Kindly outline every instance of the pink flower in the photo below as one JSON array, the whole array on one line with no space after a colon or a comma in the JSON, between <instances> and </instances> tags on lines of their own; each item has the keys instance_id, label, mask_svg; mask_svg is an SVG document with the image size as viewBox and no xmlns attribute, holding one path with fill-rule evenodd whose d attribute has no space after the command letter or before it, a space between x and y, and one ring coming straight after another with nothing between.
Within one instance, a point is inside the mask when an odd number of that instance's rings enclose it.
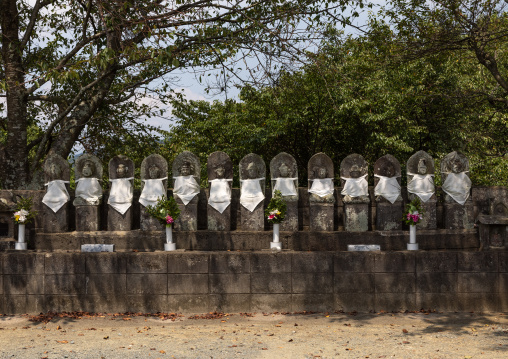
<instances>
[{"instance_id":1,"label":"pink flower","mask_svg":"<svg viewBox=\"0 0 508 359\"><path fill-rule=\"evenodd\" d=\"M276 216L272 214L271 213L268 217L269 220L271 220L275 218Z\"/></svg>"},{"instance_id":2,"label":"pink flower","mask_svg":"<svg viewBox=\"0 0 508 359\"><path fill-rule=\"evenodd\" d=\"M411 213L408 213L407 215L407 219L408 221L411 217Z\"/></svg>"},{"instance_id":3,"label":"pink flower","mask_svg":"<svg viewBox=\"0 0 508 359\"><path fill-rule=\"evenodd\" d=\"M174 219L169 215L167 215L166 218L166 223L168 224L172 224L174 223Z\"/></svg>"}]
</instances>

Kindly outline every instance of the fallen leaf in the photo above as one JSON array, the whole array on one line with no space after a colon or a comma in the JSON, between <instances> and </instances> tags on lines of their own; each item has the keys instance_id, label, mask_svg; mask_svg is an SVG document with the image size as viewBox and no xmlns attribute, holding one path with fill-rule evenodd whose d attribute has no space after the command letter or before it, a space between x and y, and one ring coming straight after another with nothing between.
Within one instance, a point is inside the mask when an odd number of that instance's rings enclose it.
<instances>
[{"instance_id":1,"label":"fallen leaf","mask_svg":"<svg viewBox=\"0 0 508 359\"><path fill-rule=\"evenodd\" d=\"M57 339L57 342L62 344L66 344L69 342L66 340L58 341Z\"/></svg>"},{"instance_id":2,"label":"fallen leaf","mask_svg":"<svg viewBox=\"0 0 508 359\"><path fill-rule=\"evenodd\" d=\"M287 342L293 342L293 339L291 339Z\"/></svg>"},{"instance_id":3,"label":"fallen leaf","mask_svg":"<svg viewBox=\"0 0 508 359\"><path fill-rule=\"evenodd\" d=\"M408 341L403 341L403 344L410 344L410 342Z\"/></svg>"},{"instance_id":4,"label":"fallen leaf","mask_svg":"<svg viewBox=\"0 0 508 359\"><path fill-rule=\"evenodd\" d=\"M403 329L402 332L406 334L408 333L408 330L407 329Z\"/></svg>"},{"instance_id":5,"label":"fallen leaf","mask_svg":"<svg viewBox=\"0 0 508 359\"><path fill-rule=\"evenodd\" d=\"M106 340L109 339L109 336L105 336L106 337L102 338Z\"/></svg>"},{"instance_id":6,"label":"fallen leaf","mask_svg":"<svg viewBox=\"0 0 508 359\"><path fill-rule=\"evenodd\" d=\"M268 350L268 348L262 348L262 350Z\"/></svg>"},{"instance_id":7,"label":"fallen leaf","mask_svg":"<svg viewBox=\"0 0 508 359\"><path fill-rule=\"evenodd\" d=\"M158 351L162 354L163 354L167 353L163 350Z\"/></svg>"}]
</instances>

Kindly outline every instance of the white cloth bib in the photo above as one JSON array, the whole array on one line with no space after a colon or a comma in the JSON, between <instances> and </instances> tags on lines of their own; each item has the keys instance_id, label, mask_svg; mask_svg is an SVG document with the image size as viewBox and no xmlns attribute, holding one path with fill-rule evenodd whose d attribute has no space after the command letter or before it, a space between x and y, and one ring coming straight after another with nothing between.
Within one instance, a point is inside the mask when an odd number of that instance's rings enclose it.
<instances>
[{"instance_id":1,"label":"white cloth bib","mask_svg":"<svg viewBox=\"0 0 508 359\"><path fill-rule=\"evenodd\" d=\"M173 194L177 195L182 201L186 205L198 194L200 193L200 189L199 185L195 179L192 175L188 176L182 176L174 177L175 181L173 192Z\"/></svg>"},{"instance_id":2,"label":"white cloth bib","mask_svg":"<svg viewBox=\"0 0 508 359\"><path fill-rule=\"evenodd\" d=\"M393 177L389 177L378 175L373 175L379 178L379 181L374 190L375 196L381 196L383 197L393 204L401 194L401 187L396 178L401 176Z\"/></svg>"},{"instance_id":3,"label":"white cloth bib","mask_svg":"<svg viewBox=\"0 0 508 359\"><path fill-rule=\"evenodd\" d=\"M87 203L92 204L96 203L102 197L103 193L102 188L98 179L94 177L83 177L75 181L77 184L75 192L75 196L81 198L87 202Z\"/></svg>"},{"instance_id":4,"label":"white cloth bib","mask_svg":"<svg viewBox=\"0 0 508 359\"><path fill-rule=\"evenodd\" d=\"M442 186L443 191L449 195L457 202L462 205L464 205L469 196L472 183L470 179L466 174L466 172L462 172L458 173L448 173L445 181Z\"/></svg>"},{"instance_id":5,"label":"white cloth bib","mask_svg":"<svg viewBox=\"0 0 508 359\"><path fill-rule=\"evenodd\" d=\"M156 179L147 179L141 180L145 183L141 194L139 199L139 203L145 207L152 206L156 206L158 198L166 197L166 191L164 187L163 180L167 179L167 177L164 178Z\"/></svg>"},{"instance_id":6,"label":"white cloth bib","mask_svg":"<svg viewBox=\"0 0 508 359\"><path fill-rule=\"evenodd\" d=\"M47 191L42 200L42 202L52 209L55 214L65 203L66 203L70 200L70 196L66 188L65 184L70 182L69 181L59 180L55 180L49 182L44 185L48 187Z\"/></svg>"},{"instance_id":7,"label":"white cloth bib","mask_svg":"<svg viewBox=\"0 0 508 359\"><path fill-rule=\"evenodd\" d=\"M276 183L275 184L273 191L278 190L281 192L282 196L295 196L297 195L297 191L294 182L298 178L288 178L282 177L284 178L275 178Z\"/></svg>"},{"instance_id":8,"label":"white cloth bib","mask_svg":"<svg viewBox=\"0 0 508 359\"><path fill-rule=\"evenodd\" d=\"M252 213L259 203L264 200L265 196L261 188L260 181L265 178L258 178L256 179L248 179L239 181L242 183L241 190L240 203L247 209Z\"/></svg>"},{"instance_id":9,"label":"white cloth bib","mask_svg":"<svg viewBox=\"0 0 508 359\"><path fill-rule=\"evenodd\" d=\"M368 196L368 184L366 179L367 175L366 174L358 178L350 178L340 177L346 181L344 187L341 192L342 195L348 195L352 197Z\"/></svg>"},{"instance_id":10,"label":"white cloth bib","mask_svg":"<svg viewBox=\"0 0 508 359\"><path fill-rule=\"evenodd\" d=\"M427 202L431 198L435 191L434 181L433 177L435 176L432 174L428 174L424 175L408 173L408 174L414 176L408 184L407 187L409 193L416 194L423 202Z\"/></svg>"},{"instance_id":11,"label":"white cloth bib","mask_svg":"<svg viewBox=\"0 0 508 359\"><path fill-rule=\"evenodd\" d=\"M210 181L210 193L208 201L208 204L222 214L227 207L228 207L231 202L231 189L228 183L232 181L232 179L215 179Z\"/></svg>"},{"instance_id":12,"label":"white cloth bib","mask_svg":"<svg viewBox=\"0 0 508 359\"><path fill-rule=\"evenodd\" d=\"M310 193L316 194L320 197L324 197L334 193L334 188L332 178L325 178L323 179L308 179L312 181L312 183L311 188L307 191Z\"/></svg>"},{"instance_id":13,"label":"white cloth bib","mask_svg":"<svg viewBox=\"0 0 508 359\"><path fill-rule=\"evenodd\" d=\"M112 206L118 212L123 215L131 207L133 196L133 187L130 181L133 180L133 177L129 178L109 179L112 184L110 194L108 200L108 204Z\"/></svg>"}]
</instances>

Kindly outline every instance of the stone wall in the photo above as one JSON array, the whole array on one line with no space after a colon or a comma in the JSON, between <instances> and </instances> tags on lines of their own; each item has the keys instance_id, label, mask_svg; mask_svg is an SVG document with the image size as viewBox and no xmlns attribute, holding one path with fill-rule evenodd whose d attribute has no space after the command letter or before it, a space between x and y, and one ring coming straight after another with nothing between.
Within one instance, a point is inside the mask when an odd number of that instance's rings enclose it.
<instances>
[{"instance_id":1,"label":"stone wall","mask_svg":"<svg viewBox=\"0 0 508 359\"><path fill-rule=\"evenodd\" d=\"M238 312L309 311L380 311L427 310L452 311L508 311L508 251L477 252L461 251L438 251L362 253L358 252L298 252L286 251L275 253L258 251L254 252L232 252L68 253L9 252L0 254L0 313L36 313L50 311L133 312L207 312L211 311Z\"/></svg>"}]
</instances>

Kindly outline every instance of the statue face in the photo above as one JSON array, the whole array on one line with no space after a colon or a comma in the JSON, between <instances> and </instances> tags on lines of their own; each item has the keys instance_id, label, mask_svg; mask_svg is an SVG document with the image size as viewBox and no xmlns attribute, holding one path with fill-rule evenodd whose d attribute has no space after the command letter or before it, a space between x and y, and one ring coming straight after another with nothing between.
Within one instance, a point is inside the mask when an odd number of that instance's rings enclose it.
<instances>
[{"instance_id":1,"label":"statue face","mask_svg":"<svg viewBox=\"0 0 508 359\"><path fill-rule=\"evenodd\" d=\"M247 172L250 179L254 179L257 178L257 169L254 163L251 162L247 167Z\"/></svg>"},{"instance_id":2,"label":"statue face","mask_svg":"<svg viewBox=\"0 0 508 359\"><path fill-rule=\"evenodd\" d=\"M218 166L214 171L216 175L216 177L220 179L224 178L225 172L225 170L223 166Z\"/></svg>"},{"instance_id":3,"label":"statue face","mask_svg":"<svg viewBox=\"0 0 508 359\"><path fill-rule=\"evenodd\" d=\"M154 165L150 167L148 171L149 173L150 178L153 179L160 178L160 170L158 166Z\"/></svg>"},{"instance_id":4,"label":"statue face","mask_svg":"<svg viewBox=\"0 0 508 359\"><path fill-rule=\"evenodd\" d=\"M326 168L324 167L322 167L318 169L317 174L318 178L322 178L320 179L326 178L327 172Z\"/></svg>"},{"instance_id":5,"label":"statue face","mask_svg":"<svg viewBox=\"0 0 508 359\"><path fill-rule=\"evenodd\" d=\"M418 165L418 173L422 175L427 174L427 167L424 161L420 161Z\"/></svg>"},{"instance_id":6,"label":"statue face","mask_svg":"<svg viewBox=\"0 0 508 359\"><path fill-rule=\"evenodd\" d=\"M361 174L360 169L357 165L353 165L350 170L350 176L353 178L359 178Z\"/></svg>"},{"instance_id":7,"label":"statue face","mask_svg":"<svg viewBox=\"0 0 508 359\"><path fill-rule=\"evenodd\" d=\"M180 175L184 176L188 176L191 175L191 170L190 166L186 163L185 163L181 166L180 171Z\"/></svg>"},{"instance_id":8,"label":"statue face","mask_svg":"<svg viewBox=\"0 0 508 359\"><path fill-rule=\"evenodd\" d=\"M459 158L456 158L452 161L451 168L453 173L459 173L464 171L462 163Z\"/></svg>"},{"instance_id":9,"label":"statue face","mask_svg":"<svg viewBox=\"0 0 508 359\"><path fill-rule=\"evenodd\" d=\"M59 165L55 163L52 163L49 167L49 171L50 175L54 178L60 178L62 173L62 170L61 170Z\"/></svg>"},{"instance_id":10,"label":"statue face","mask_svg":"<svg viewBox=\"0 0 508 359\"><path fill-rule=\"evenodd\" d=\"M394 166L390 164L386 168L386 172L385 172L387 177L393 177L395 174L395 170Z\"/></svg>"},{"instance_id":11,"label":"statue face","mask_svg":"<svg viewBox=\"0 0 508 359\"><path fill-rule=\"evenodd\" d=\"M120 178L124 178L127 174L128 168L123 164L119 164L116 170L117 177Z\"/></svg>"},{"instance_id":12,"label":"statue face","mask_svg":"<svg viewBox=\"0 0 508 359\"><path fill-rule=\"evenodd\" d=\"M82 169L82 175L85 177L90 177L93 175L95 167L93 163L86 161Z\"/></svg>"},{"instance_id":13,"label":"statue face","mask_svg":"<svg viewBox=\"0 0 508 359\"><path fill-rule=\"evenodd\" d=\"M283 177L289 177L289 168L283 163L279 168L280 176Z\"/></svg>"}]
</instances>

